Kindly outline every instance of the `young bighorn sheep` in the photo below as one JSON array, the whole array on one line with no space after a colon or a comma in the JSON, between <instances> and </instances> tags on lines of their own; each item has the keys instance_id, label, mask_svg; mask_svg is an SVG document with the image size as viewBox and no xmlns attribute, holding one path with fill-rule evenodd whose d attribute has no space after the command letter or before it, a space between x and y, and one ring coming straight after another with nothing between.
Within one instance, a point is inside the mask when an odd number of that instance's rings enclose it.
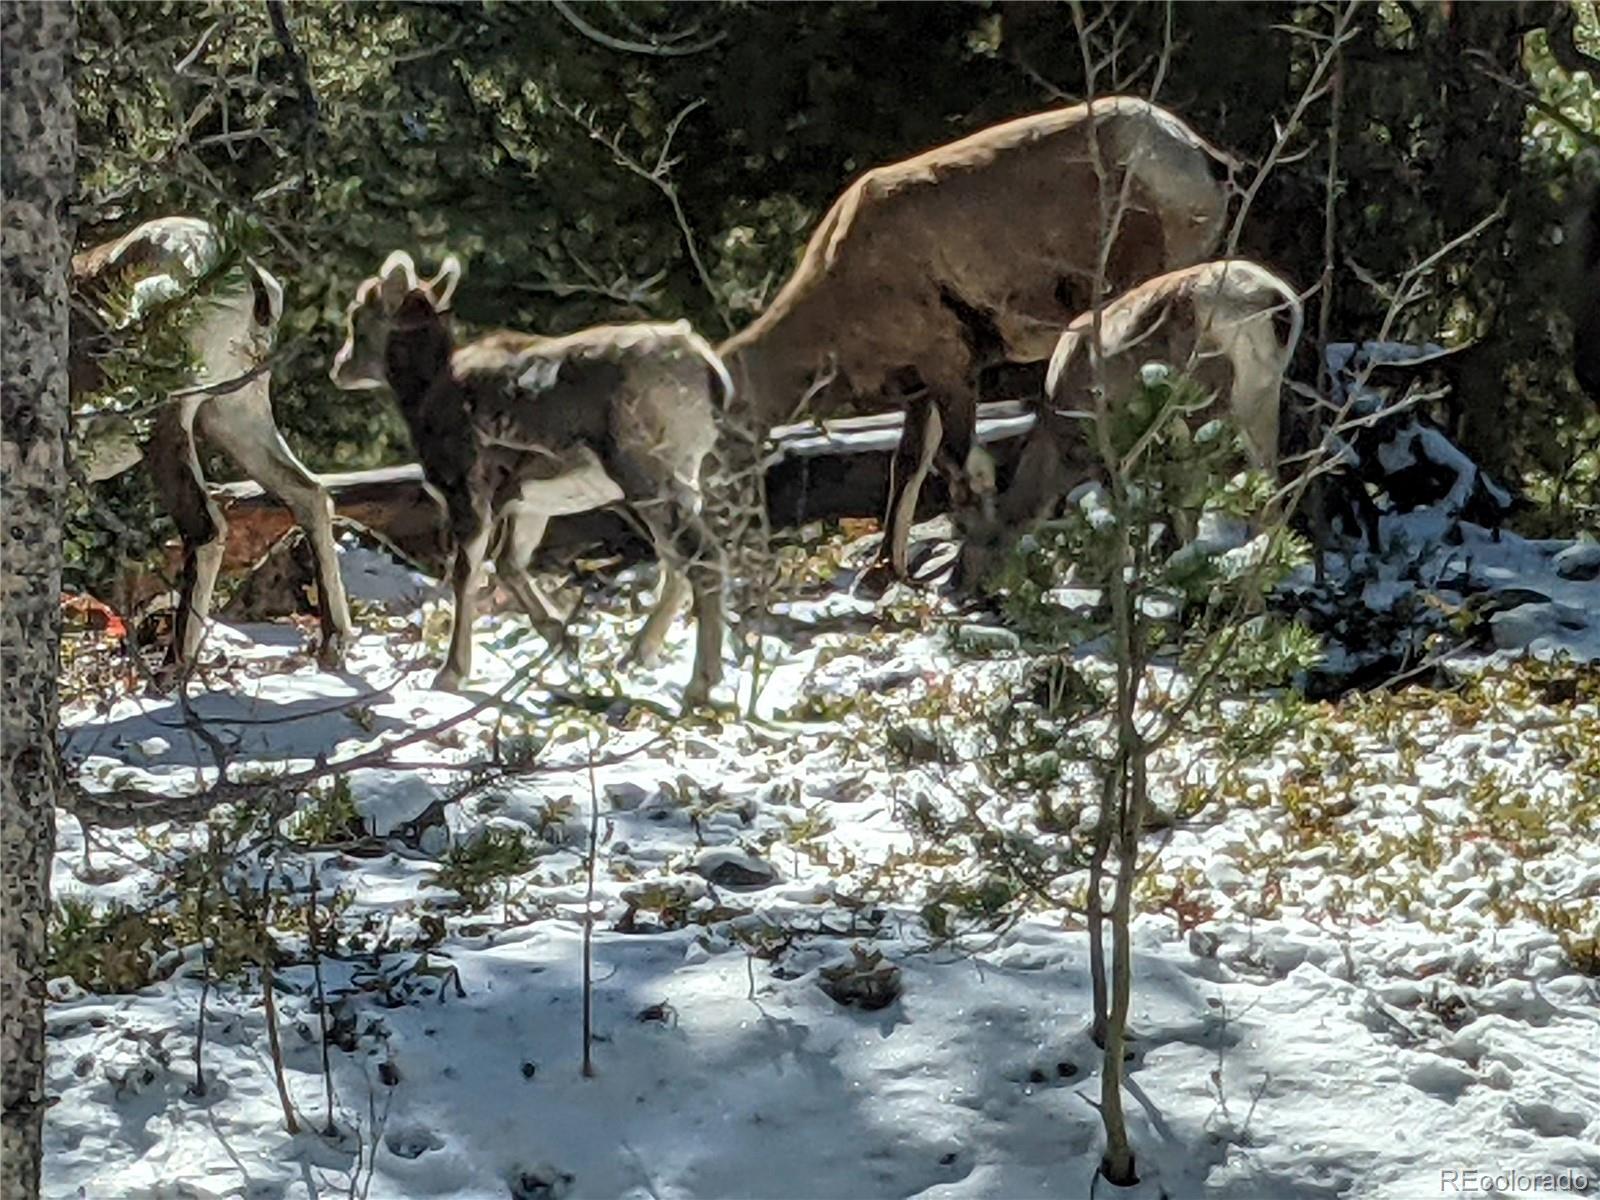
<instances>
[{"instance_id":1,"label":"young bighorn sheep","mask_svg":"<svg viewBox=\"0 0 1600 1200\"><path fill-rule=\"evenodd\" d=\"M195 306L185 337L197 369L191 385L158 400L151 432L142 449L161 502L178 527L184 550L184 563L171 658L179 664L193 662L205 633L215 581L226 548L226 522L208 493L195 442L196 430L222 450L245 474L282 499L306 532L315 556L318 602L323 637L320 658L325 667L337 667L353 631L332 531L332 504L325 489L288 448L273 419L267 361L284 304L280 281L248 257L230 263L216 228L201 219L173 216L145 222L121 238L91 248L72 259L73 323L70 376L74 397L92 393L106 386L101 361L117 343L137 335L140 322L173 305ZM136 458L97 473L101 479L113 475Z\"/></svg>"},{"instance_id":2,"label":"young bighorn sheep","mask_svg":"<svg viewBox=\"0 0 1600 1200\"><path fill-rule=\"evenodd\" d=\"M331 378L344 390L388 386L399 402L430 488L445 509L453 544L454 619L448 657L433 686L453 690L470 674L475 599L479 575L492 538L497 574L537 625L548 631L560 618L526 571L550 517L624 501L653 539L662 568L658 600L635 644L632 656L648 664L655 659L687 589L692 591L697 628L695 667L684 698L686 708L705 703L721 675L721 574L719 557L701 516L700 470L716 439L716 411L731 393L731 381L712 348L685 323L600 326L557 338L497 332L456 350L446 316L462 267L450 256L432 281L420 281L409 255L395 251L375 277L363 282L347 312L346 340L335 359Z\"/></svg>"},{"instance_id":3,"label":"young bighorn sheep","mask_svg":"<svg viewBox=\"0 0 1600 1200\"><path fill-rule=\"evenodd\" d=\"M993 464L981 450L974 455L978 373L987 364L1041 362L1049 357L1065 325L1090 306L1101 250L1101 185L1119 219L1112 230L1102 278L1110 294L1203 258L1215 248L1226 216L1228 161L1174 115L1140 98L1115 97L1012 120L862 176L835 202L809 241L798 268L761 317L718 348L736 382L740 411L757 434L802 416L841 417L904 405L907 415L889 490L883 556L901 579L907 575L907 535L923 479L933 465L949 480L956 507L993 487Z\"/></svg>"},{"instance_id":4,"label":"young bighorn sheep","mask_svg":"<svg viewBox=\"0 0 1600 1200\"><path fill-rule=\"evenodd\" d=\"M1253 464L1270 474L1276 472L1283 378L1303 330L1303 307L1293 286L1263 267L1247 260L1233 259L1201 264L1154 278L1109 301L1101 310L1101 367L1097 376L1094 361L1094 312L1079 315L1061 336L1049 364L1045 393L1010 487L996 499L989 513L968 515L962 570L975 581L1029 524L1045 514L1072 486L1105 473L1094 435L1095 389L1103 382L1108 402L1119 403L1135 392L1143 366L1158 362L1195 380L1215 398L1194 420L1230 417Z\"/></svg>"}]
</instances>

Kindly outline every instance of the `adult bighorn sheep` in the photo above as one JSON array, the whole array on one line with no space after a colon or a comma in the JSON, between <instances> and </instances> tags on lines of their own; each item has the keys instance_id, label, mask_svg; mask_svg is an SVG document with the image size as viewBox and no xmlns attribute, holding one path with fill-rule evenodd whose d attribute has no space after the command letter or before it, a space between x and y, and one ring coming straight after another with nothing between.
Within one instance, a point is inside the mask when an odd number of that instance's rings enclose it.
<instances>
[{"instance_id":1,"label":"adult bighorn sheep","mask_svg":"<svg viewBox=\"0 0 1600 1200\"><path fill-rule=\"evenodd\" d=\"M346 338L332 368L332 380L344 390L387 386L394 393L409 428L427 483L445 510L453 545L454 620L447 660L433 686L453 690L470 675L475 599L480 572L492 539L497 575L537 625L547 632L561 620L526 570L551 517L625 501L654 541L662 571L658 600L633 647L632 656L648 665L656 656L689 588L698 625L694 671L683 700L687 708L705 703L721 675L721 561L701 516L700 470L716 439L716 412L732 391L727 372L711 347L685 323L600 326L556 338L501 331L455 349L446 314L462 268L452 255L432 281L420 281L410 256L397 251L361 286L347 311Z\"/></svg>"},{"instance_id":2,"label":"adult bighorn sheep","mask_svg":"<svg viewBox=\"0 0 1600 1200\"><path fill-rule=\"evenodd\" d=\"M141 450L163 505L176 523L183 543L184 563L171 656L179 664L193 662L203 639L215 582L226 548L226 521L207 493L195 439L196 430L225 453L242 471L285 502L307 534L314 552L322 634L321 661L328 668L340 664L352 627L332 531L332 503L325 489L288 448L273 419L267 362L283 307L283 288L277 279L249 257L230 258L215 227L199 218L172 216L148 221L122 237L84 251L72 259L73 324L70 375L74 397L102 390L106 382L101 363L117 344L137 336L141 323L175 306L192 306L194 312L182 314L185 341L197 367L190 385L157 401L151 431ZM97 473L101 479L117 473L136 458Z\"/></svg>"},{"instance_id":3,"label":"adult bighorn sheep","mask_svg":"<svg viewBox=\"0 0 1600 1200\"><path fill-rule=\"evenodd\" d=\"M1109 240L1101 277L1109 295L1203 258L1216 247L1226 214L1228 160L1172 114L1140 98L1114 97L1008 121L902 162L869 171L843 192L815 231L793 276L757 320L718 348L735 381L739 411L758 434L804 415L839 417L904 405L907 418L893 467L882 554L899 578L907 575L907 538L920 488L931 465L948 479L956 507L992 487L992 462L974 451L978 374L986 365L1045 361L1068 323L1091 305L1103 241ZM1102 239L1102 184L1116 222Z\"/></svg>"},{"instance_id":4,"label":"adult bighorn sheep","mask_svg":"<svg viewBox=\"0 0 1600 1200\"><path fill-rule=\"evenodd\" d=\"M1276 469L1283 378L1303 330L1303 307L1294 287L1270 271L1248 260L1234 259L1205 263L1153 278L1104 304L1100 316L1101 364L1098 373L1094 361L1094 312L1082 313L1060 337L1049 364L1045 394L1009 488L993 503L993 511L964 520L963 570L976 581L1030 522L1044 515L1072 486L1105 472L1094 435L1095 389L1103 384L1108 401L1116 404L1134 393L1143 366L1158 362L1189 377L1215 395L1213 402L1195 418L1230 417L1254 465L1272 474Z\"/></svg>"}]
</instances>

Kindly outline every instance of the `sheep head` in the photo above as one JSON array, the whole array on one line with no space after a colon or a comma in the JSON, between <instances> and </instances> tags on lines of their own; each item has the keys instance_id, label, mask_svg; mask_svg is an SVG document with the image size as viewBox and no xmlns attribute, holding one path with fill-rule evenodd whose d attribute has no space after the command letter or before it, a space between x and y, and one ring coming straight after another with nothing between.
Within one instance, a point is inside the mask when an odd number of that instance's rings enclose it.
<instances>
[{"instance_id":1,"label":"sheep head","mask_svg":"<svg viewBox=\"0 0 1600 1200\"><path fill-rule=\"evenodd\" d=\"M446 257L433 280L420 280L411 256L403 251L394 251L376 275L362 282L345 314L345 341L336 355L330 375L335 385L344 390L360 390L387 386L386 353L390 334L419 315L433 316L446 312L462 272L460 261L453 254Z\"/></svg>"}]
</instances>

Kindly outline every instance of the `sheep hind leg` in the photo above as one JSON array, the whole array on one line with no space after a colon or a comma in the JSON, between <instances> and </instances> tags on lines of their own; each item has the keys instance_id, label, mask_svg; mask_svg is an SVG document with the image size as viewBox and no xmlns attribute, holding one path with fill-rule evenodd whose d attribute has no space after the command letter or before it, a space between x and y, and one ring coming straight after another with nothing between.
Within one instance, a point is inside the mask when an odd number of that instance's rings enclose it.
<instances>
[{"instance_id":1,"label":"sheep hind leg","mask_svg":"<svg viewBox=\"0 0 1600 1200\"><path fill-rule=\"evenodd\" d=\"M664 575L657 605L639 639L643 642L653 623L663 636L682 598L675 580L685 580L693 599L693 611L696 622L696 649L693 673L682 698L685 712L709 705L711 691L722 679L723 606L722 593L724 571L721 556L705 522L692 506L676 496L666 499L634 501L634 511L651 534Z\"/></svg>"},{"instance_id":2,"label":"sheep hind leg","mask_svg":"<svg viewBox=\"0 0 1600 1200\"><path fill-rule=\"evenodd\" d=\"M511 511L503 517L495 555L496 575L529 618L536 630L552 644L564 640L566 615L556 603L546 595L533 578L528 567L544 536L549 520L548 514L522 508Z\"/></svg>"},{"instance_id":3,"label":"sheep hind leg","mask_svg":"<svg viewBox=\"0 0 1600 1200\"><path fill-rule=\"evenodd\" d=\"M284 502L306 534L314 555L317 590L317 605L322 638L318 661L327 670L339 669L354 632L333 533L333 503L328 492L290 450L275 425L266 394L228 395L201 412L202 432L221 447L242 471Z\"/></svg>"},{"instance_id":4,"label":"sheep hind leg","mask_svg":"<svg viewBox=\"0 0 1600 1200\"><path fill-rule=\"evenodd\" d=\"M688 577L664 559L660 562L658 597L645 623L633 641L624 659L624 665L636 663L647 668L653 668L659 665L665 638L673 622L677 619L692 591Z\"/></svg>"},{"instance_id":5,"label":"sheep hind leg","mask_svg":"<svg viewBox=\"0 0 1600 1200\"><path fill-rule=\"evenodd\" d=\"M167 655L168 665L180 668L191 666L196 659L208 627L212 594L226 548L226 522L220 509L207 494L193 438L194 405L169 401L158 412L144 453L161 504L175 522L183 544L183 564L173 636Z\"/></svg>"}]
</instances>

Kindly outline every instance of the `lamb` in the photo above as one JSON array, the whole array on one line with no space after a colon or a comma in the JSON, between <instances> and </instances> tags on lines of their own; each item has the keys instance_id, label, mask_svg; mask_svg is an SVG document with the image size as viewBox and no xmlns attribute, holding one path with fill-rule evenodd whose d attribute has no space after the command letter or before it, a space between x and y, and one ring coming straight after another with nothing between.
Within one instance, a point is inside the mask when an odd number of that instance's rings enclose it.
<instances>
[{"instance_id":1,"label":"lamb","mask_svg":"<svg viewBox=\"0 0 1600 1200\"><path fill-rule=\"evenodd\" d=\"M1202 264L1156 277L1111 300L1100 312L1101 366L1097 376L1094 361L1094 312L1082 313L1061 336L1050 361L1044 397L1010 486L984 513L970 515L964 523L963 574L979 579L1028 524L1044 515L1073 486L1105 471L1093 436L1094 390L1103 382L1108 400L1115 403L1134 393L1142 369L1153 361L1185 374L1216 397L1199 419L1230 416L1255 467L1276 473L1283 378L1303 330L1303 306L1293 285L1250 260L1230 259Z\"/></svg>"},{"instance_id":2,"label":"lamb","mask_svg":"<svg viewBox=\"0 0 1600 1200\"><path fill-rule=\"evenodd\" d=\"M143 457L151 471L159 499L178 527L184 550L184 564L170 661L179 666L195 661L208 621L213 590L226 547L226 521L206 490L195 439L197 430L220 448L249 476L285 502L306 532L314 554L322 635L320 661L328 669L339 665L353 630L332 531L333 506L326 490L289 449L275 423L270 400L270 374L265 365L283 309L283 287L276 278L248 257L230 265L217 229L201 219L173 216L147 221L124 236L82 252L72 259L73 325L69 382L75 399L106 386L101 362L108 350L154 312L171 305L195 305L199 311L186 338L199 367L192 386L159 399L151 433L139 452L90 471L90 479L111 477Z\"/></svg>"},{"instance_id":3,"label":"lamb","mask_svg":"<svg viewBox=\"0 0 1600 1200\"><path fill-rule=\"evenodd\" d=\"M454 618L448 657L433 686L454 691L470 675L475 595L483 560L493 550L498 577L540 628L549 633L562 619L526 570L551 517L623 501L652 537L663 569L658 600L630 655L648 665L658 658L662 642L689 589L698 626L695 665L684 699L686 709L706 703L721 674L722 562L701 515L701 466L717 440L716 411L731 396L731 380L716 353L685 322L599 326L557 338L499 331L457 349L447 322L449 303L461 276L460 262L449 256L434 279L420 282L410 255L397 251L359 289L346 314L346 337L330 372L337 387L349 390L388 386L401 407L429 486L445 511L453 546Z\"/></svg>"}]
</instances>

